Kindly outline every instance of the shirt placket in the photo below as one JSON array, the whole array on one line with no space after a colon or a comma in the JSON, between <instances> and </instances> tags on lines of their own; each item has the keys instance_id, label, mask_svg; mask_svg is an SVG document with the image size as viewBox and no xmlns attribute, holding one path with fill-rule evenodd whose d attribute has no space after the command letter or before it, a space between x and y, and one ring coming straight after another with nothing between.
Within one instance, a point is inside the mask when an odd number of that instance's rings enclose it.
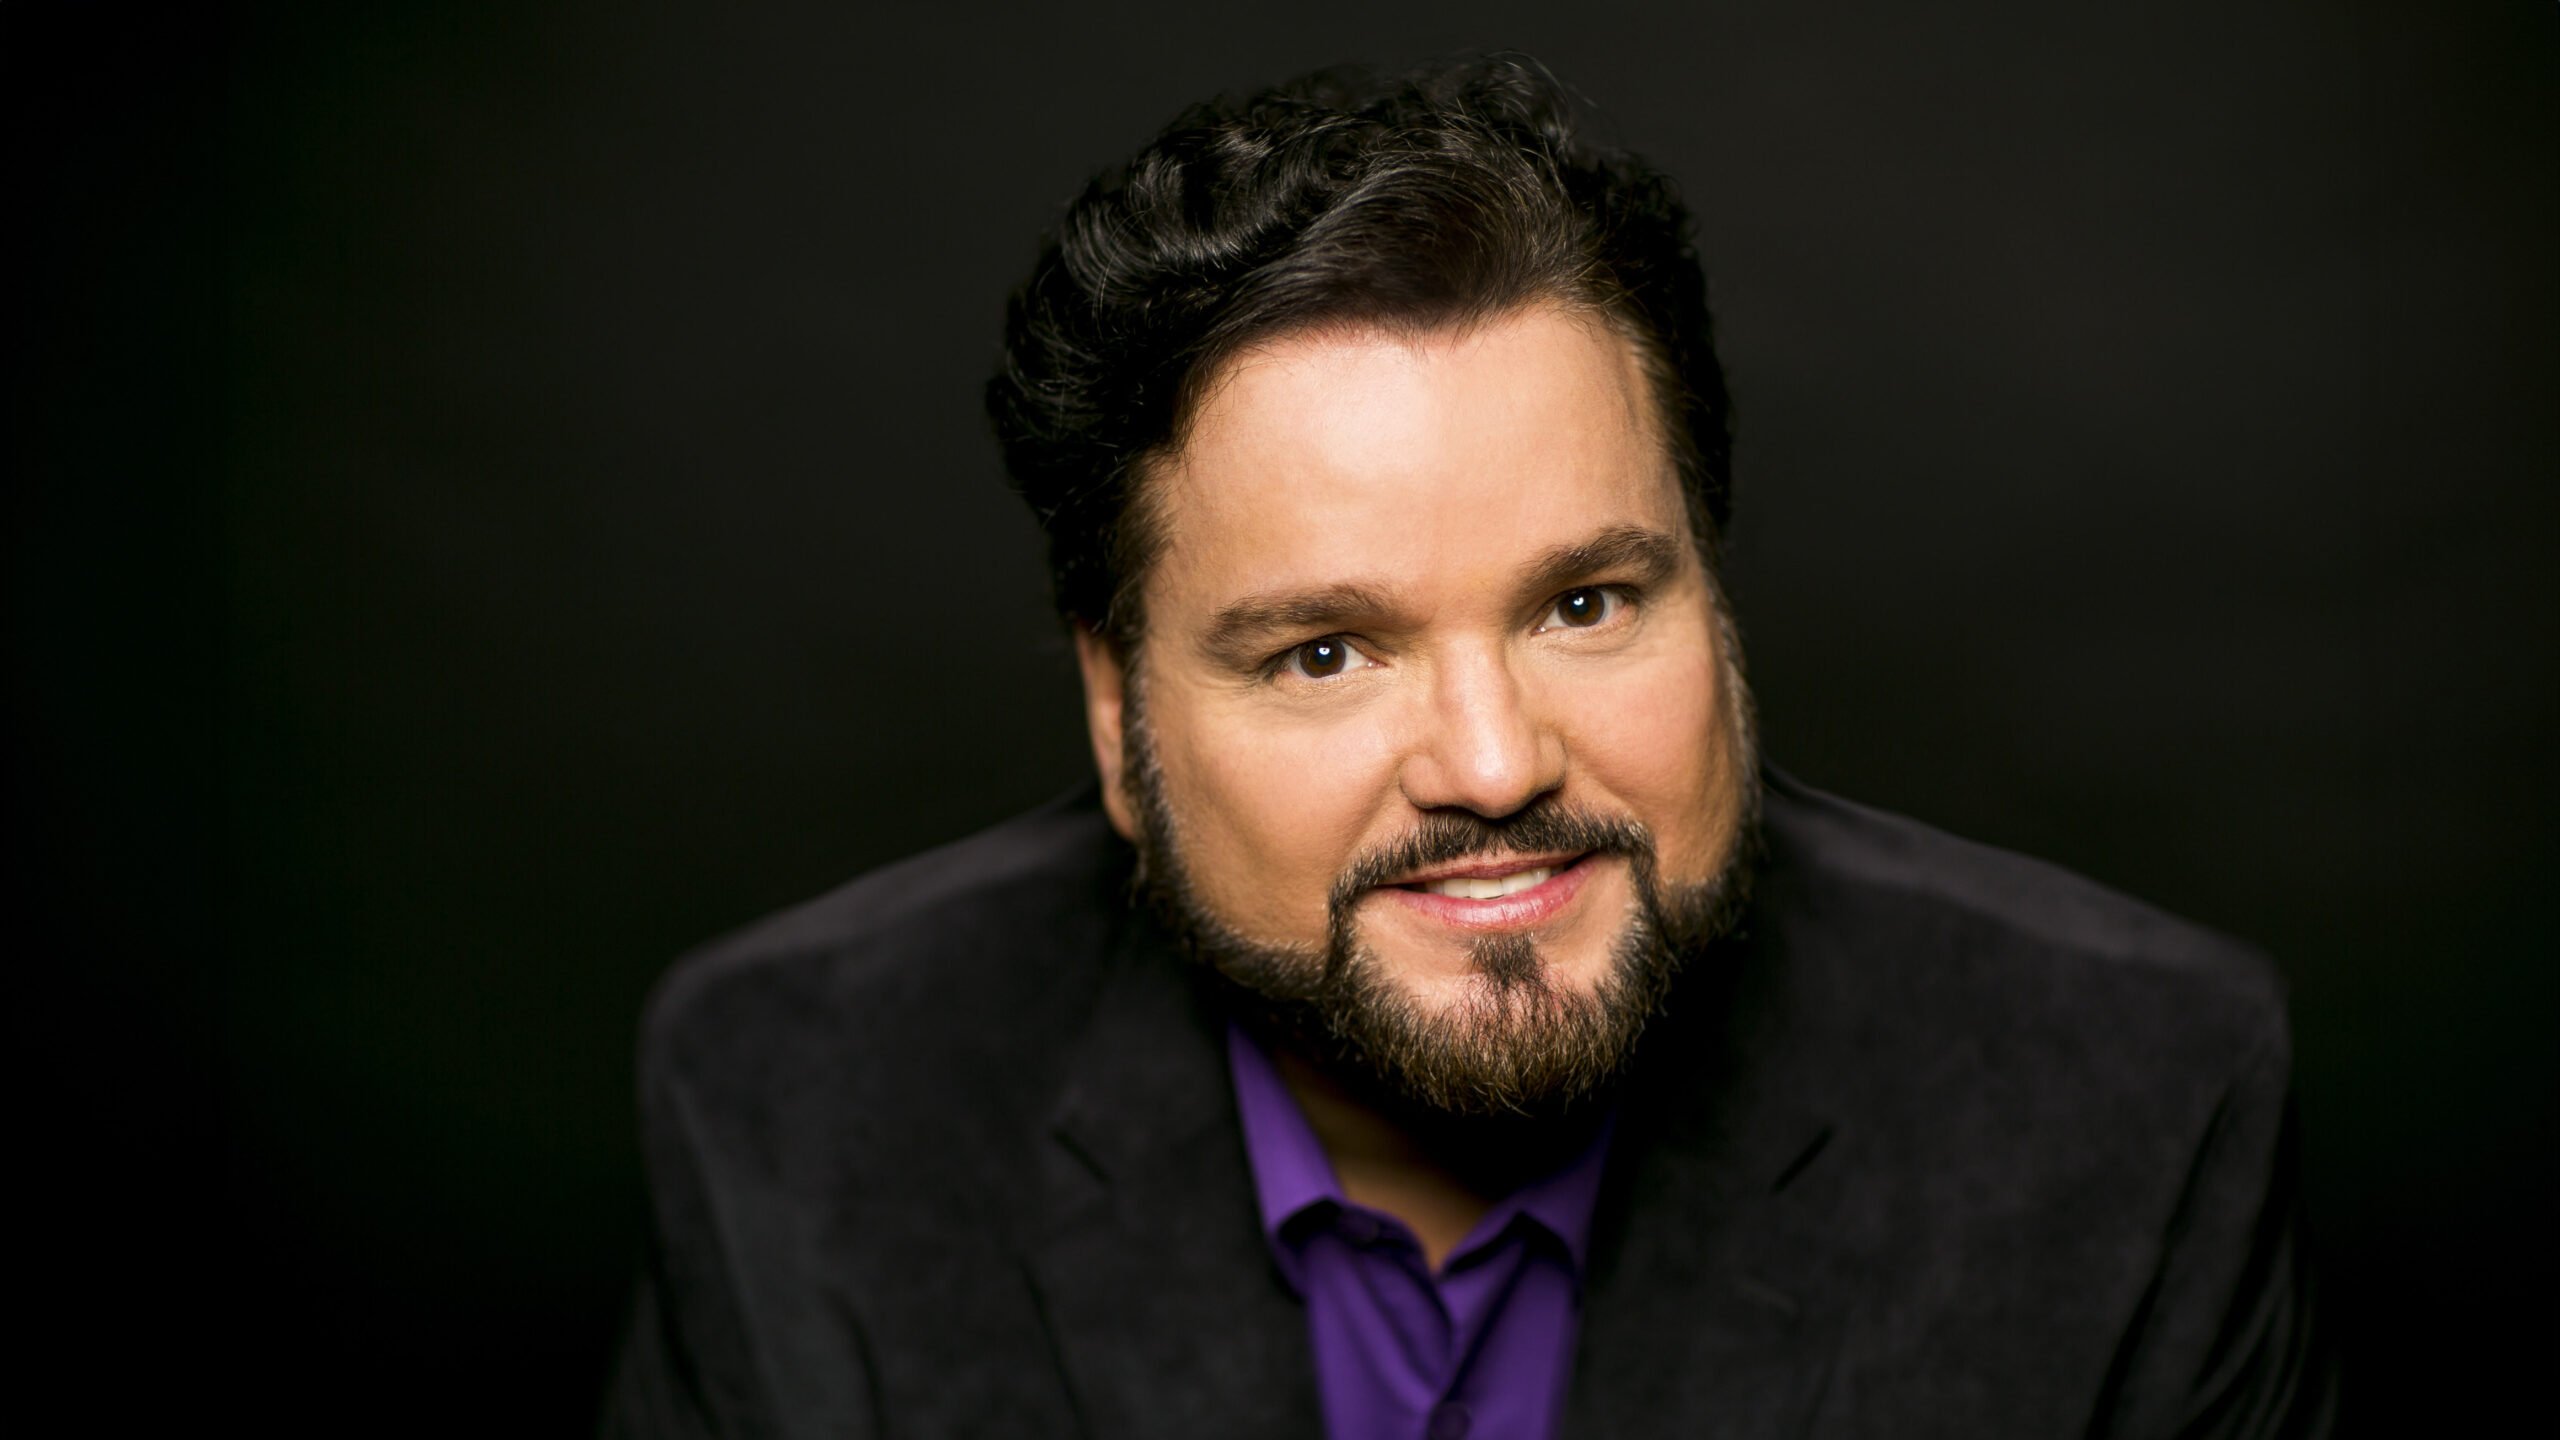
<instances>
[{"instance_id":1,"label":"shirt placket","mask_svg":"<svg viewBox=\"0 0 2560 1440\"><path fill-rule=\"evenodd\" d=\"M1448 1324L1451 1343L1435 1403L1425 1417L1422 1440L1465 1440L1477 1426L1473 1408L1477 1364L1494 1315L1499 1314L1519 1279L1527 1257L1516 1216L1511 1216L1474 1247L1452 1255L1435 1283L1435 1295Z\"/></svg>"}]
</instances>

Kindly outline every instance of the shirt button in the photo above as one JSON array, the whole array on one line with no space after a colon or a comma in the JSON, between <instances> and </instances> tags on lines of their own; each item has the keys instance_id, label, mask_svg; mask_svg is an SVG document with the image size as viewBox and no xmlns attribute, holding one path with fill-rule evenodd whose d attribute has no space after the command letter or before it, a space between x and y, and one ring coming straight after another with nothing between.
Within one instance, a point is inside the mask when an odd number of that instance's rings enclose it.
<instances>
[{"instance_id":1,"label":"shirt button","mask_svg":"<svg viewBox=\"0 0 2560 1440\"><path fill-rule=\"evenodd\" d=\"M1471 1427L1471 1414L1465 1405L1452 1401L1437 1406L1430 1415L1426 1432L1427 1440L1464 1440Z\"/></svg>"},{"instance_id":2,"label":"shirt button","mask_svg":"<svg viewBox=\"0 0 2560 1440\"><path fill-rule=\"evenodd\" d=\"M1358 1210L1345 1210L1340 1217L1340 1231L1353 1245L1365 1247L1376 1242L1380 1234L1379 1222L1372 1214Z\"/></svg>"}]
</instances>

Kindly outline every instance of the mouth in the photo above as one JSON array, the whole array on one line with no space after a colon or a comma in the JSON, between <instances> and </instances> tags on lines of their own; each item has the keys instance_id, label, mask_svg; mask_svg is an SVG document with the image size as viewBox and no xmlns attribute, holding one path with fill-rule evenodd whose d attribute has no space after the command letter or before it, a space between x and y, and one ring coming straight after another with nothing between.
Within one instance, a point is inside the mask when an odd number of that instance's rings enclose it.
<instances>
[{"instance_id":1,"label":"mouth","mask_svg":"<svg viewBox=\"0 0 2560 1440\"><path fill-rule=\"evenodd\" d=\"M1592 871L1597 852L1489 857L1432 868L1388 885L1381 892L1401 907L1427 918L1471 930L1524 928L1548 921L1570 903Z\"/></svg>"},{"instance_id":2,"label":"mouth","mask_svg":"<svg viewBox=\"0 0 2560 1440\"><path fill-rule=\"evenodd\" d=\"M1588 852L1491 857L1430 868L1393 883L1398 888L1465 899L1493 899L1531 889L1558 873L1590 857Z\"/></svg>"}]
</instances>

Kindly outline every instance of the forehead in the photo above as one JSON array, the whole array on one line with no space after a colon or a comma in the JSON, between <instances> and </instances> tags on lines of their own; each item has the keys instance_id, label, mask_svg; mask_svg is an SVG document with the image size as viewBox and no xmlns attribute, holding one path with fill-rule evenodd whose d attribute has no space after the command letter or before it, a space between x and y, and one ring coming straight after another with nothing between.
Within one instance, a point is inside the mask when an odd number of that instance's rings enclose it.
<instances>
[{"instance_id":1,"label":"forehead","mask_svg":"<svg viewBox=\"0 0 2560 1440\"><path fill-rule=\"evenodd\" d=\"M1352 327L1283 338L1240 355L1205 394L1181 451L1159 476L1162 549L1147 586L1152 623L1176 623L1235 594L1337 583L1390 583L1413 590L1492 584L1524 558L1628 525L1686 534L1676 481L1634 348L1596 317L1543 306L1457 330L1413 334Z\"/></svg>"}]
</instances>

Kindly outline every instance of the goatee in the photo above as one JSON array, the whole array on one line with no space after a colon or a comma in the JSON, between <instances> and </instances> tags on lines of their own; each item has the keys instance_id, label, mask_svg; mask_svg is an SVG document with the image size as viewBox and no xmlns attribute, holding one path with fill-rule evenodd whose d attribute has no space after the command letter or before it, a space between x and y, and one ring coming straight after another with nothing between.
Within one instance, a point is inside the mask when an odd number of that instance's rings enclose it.
<instances>
[{"instance_id":1,"label":"goatee","mask_svg":"<svg viewBox=\"0 0 2560 1440\"><path fill-rule=\"evenodd\" d=\"M1182 850L1135 695L1125 715L1125 773L1139 823L1137 884L1143 897L1191 953L1232 984L1245 1023L1300 1051L1376 1105L1422 1117L1543 1119L1564 1114L1606 1095L1625 1071L1685 961L1733 925L1747 897L1756 849L1756 778L1747 771L1729 860L1706 882L1666 883L1659 874L1653 835L1632 819L1568 807L1549 796L1500 819L1455 810L1428 813L1409 834L1356 860L1332 887L1324 946L1269 946L1239 935L1201 905L1179 861ZM1459 1002L1436 1010L1419 1005L1357 933L1356 908L1364 894L1421 867L1501 853L1582 853L1584 864L1620 858L1630 873L1635 902L1599 983L1587 992L1556 985L1534 939L1517 933L1481 937L1471 947L1472 970Z\"/></svg>"}]
</instances>

